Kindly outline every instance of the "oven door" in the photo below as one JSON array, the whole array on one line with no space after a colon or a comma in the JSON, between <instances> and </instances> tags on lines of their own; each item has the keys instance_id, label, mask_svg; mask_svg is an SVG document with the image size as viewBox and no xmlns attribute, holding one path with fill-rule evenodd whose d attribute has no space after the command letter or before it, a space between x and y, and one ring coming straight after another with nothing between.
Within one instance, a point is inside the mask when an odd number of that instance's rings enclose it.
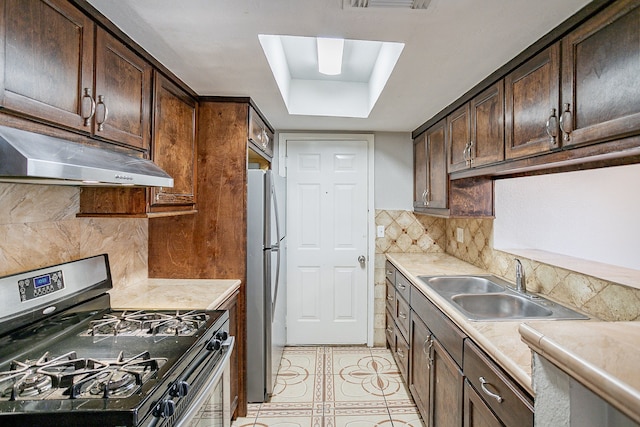
<instances>
[{"instance_id":1,"label":"oven door","mask_svg":"<svg viewBox=\"0 0 640 427\"><path fill-rule=\"evenodd\" d=\"M235 337L229 337L222 345L224 352L224 356L216 366L207 380L204 387L200 391L198 397L192 401L189 407L175 425L177 427L230 427L231 422L230 403L230 358L234 348Z\"/></svg>"}]
</instances>

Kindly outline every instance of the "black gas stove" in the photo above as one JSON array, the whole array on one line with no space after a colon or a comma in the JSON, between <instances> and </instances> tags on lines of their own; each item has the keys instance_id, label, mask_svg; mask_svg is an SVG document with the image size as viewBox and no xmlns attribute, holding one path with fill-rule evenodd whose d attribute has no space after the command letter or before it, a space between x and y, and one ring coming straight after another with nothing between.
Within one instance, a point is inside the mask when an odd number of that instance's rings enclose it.
<instances>
[{"instance_id":1,"label":"black gas stove","mask_svg":"<svg viewBox=\"0 0 640 427\"><path fill-rule=\"evenodd\" d=\"M107 255L103 255L35 271L0 278L0 404L0 425L76 426L167 426L180 425L186 412L193 411L192 402L212 379L212 373L230 351L233 339L227 335L228 313L220 311L113 311L106 290L112 288Z\"/></svg>"}]
</instances>

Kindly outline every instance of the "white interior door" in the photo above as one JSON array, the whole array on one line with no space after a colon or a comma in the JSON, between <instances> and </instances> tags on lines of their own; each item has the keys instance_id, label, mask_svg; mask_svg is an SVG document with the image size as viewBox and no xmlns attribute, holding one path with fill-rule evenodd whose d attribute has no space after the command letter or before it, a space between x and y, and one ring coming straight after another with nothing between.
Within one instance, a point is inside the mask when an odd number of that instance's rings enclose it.
<instances>
[{"instance_id":1,"label":"white interior door","mask_svg":"<svg viewBox=\"0 0 640 427\"><path fill-rule=\"evenodd\" d=\"M287 141L287 177L288 295L287 344L367 344L368 334L368 269L366 264L368 255L368 140L292 140ZM364 257L365 262L359 262L359 257Z\"/></svg>"}]
</instances>

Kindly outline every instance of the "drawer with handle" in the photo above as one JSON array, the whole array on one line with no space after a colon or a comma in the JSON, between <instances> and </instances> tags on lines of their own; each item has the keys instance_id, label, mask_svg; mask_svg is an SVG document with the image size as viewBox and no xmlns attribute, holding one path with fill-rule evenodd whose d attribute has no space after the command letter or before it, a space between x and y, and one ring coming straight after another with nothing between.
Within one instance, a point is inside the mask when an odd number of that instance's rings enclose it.
<instances>
[{"instance_id":1,"label":"drawer with handle","mask_svg":"<svg viewBox=\"0 0 640 427\"><path fill-rule=\"evenodd\" d=\"M467 338L464 345L464 372L466 377L476 391L507 427L533 427L533 401L519 386L476 345Z\"/></svg>"}]
</instances>

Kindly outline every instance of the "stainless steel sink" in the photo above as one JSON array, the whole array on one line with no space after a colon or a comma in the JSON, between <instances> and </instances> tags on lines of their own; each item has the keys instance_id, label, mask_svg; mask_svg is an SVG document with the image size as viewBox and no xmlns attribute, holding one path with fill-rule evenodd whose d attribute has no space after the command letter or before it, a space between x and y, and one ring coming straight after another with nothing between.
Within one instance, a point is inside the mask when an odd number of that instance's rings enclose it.
<instances>
[{"instance_id":1,"label":"stainless steel sink","mask_svg":"<svg viewBox=\"0 0 640 427\"><path fill-rule=\"evenodd\" d=\"M418 276L418 279L444 298L457 310L470 320L481 321L513 321L525 319L555 320L588 319L588 317L557 303L533 294L516 292L509 283L495 276L490 275L480 276Z\"/></svg>"},{"instance_id":2,"label":"stainless steel sink","mask_svg":"<svg viewBox=\"0 0 640 427\"><path fill-rule=\"evenodd\" d=\"M507 318L513 319L517 318L548 317L554 313L551 310L540 305L527 298L516 295L502 293L498 294L461 294L453 296L451 300L466 312L478 318L496 319Z\"/></svg>"},{"instance_id":3,"label":"stainless steel sink","mask_svg":"<svg viewBox=\"0 0 640 427\"><path fill-rule=\"evenodd\" d=\"M420 276L419 279L425 281L427 285L438 292L455 294L464 293L484 293L503 292L506 288L490 280L490 276L450 276L430 277Z\"/></svg>"}]
</instances>

